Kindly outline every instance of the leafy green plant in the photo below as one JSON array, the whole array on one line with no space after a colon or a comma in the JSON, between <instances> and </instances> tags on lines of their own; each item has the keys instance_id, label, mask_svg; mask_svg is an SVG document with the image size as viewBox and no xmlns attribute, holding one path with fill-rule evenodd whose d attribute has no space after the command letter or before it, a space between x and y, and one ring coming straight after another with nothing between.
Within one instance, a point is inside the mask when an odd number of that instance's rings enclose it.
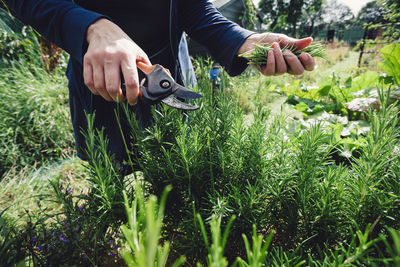
<instances>
[{"instance_id":1,"label":"leafy green plant","mask_svg":"<svg viewBox=\"0 0 400 267\"><path fill-rule=\"evenodd\" d=\"M70 123L66 84L66 79L61 76L47 76L40 67L32 67L25 65L18 65L20 66L10 67L0 73L0 107L0 159L1 163L0 172L0 176L12 166L20 169L27 165L39 164L43 162L49 162L72 154L73 142L72 128Z\"/></svg>"},{"instance_id":2,"label":"leafy green plant","mask_svg":"<svg viewBox=\"0 0 400 267\"><path fill-rule=\"evenodd\" d=\"M211 238L211 242L209 241L205 227L200 215L197 213L197 217L203 238L208 251L207 262L207 266L211 266L216 267L220 266L223 267L228 266L228 262L224 255L224 251L228 237L230 229L232 224L235 219L235 216L231 217L229 221L226 226L225 230L221 234L221 217L213 216L210 222ZM196 266L202 266L199 262Z\"/></svg>"},{"instance_id":3,"label":"leafy green plant","mask_svg":"<svg viewBox=\"0 0 400 267\"><path fill-rule=\"evenodd\" d=\"M153 195L146 200L144 200L144 194L140 185L136 183L135 190L135 197L131 205L125 192L124 193L125 208L129 224L121 226L121 230L125 238L129 248L130 249L123 252L122 256L125 262L129 266L134 266L145 267L156 266L161 267L166 265L170 249L170 243L167 241L160 245L160 238L162 235L162 230L165 204L167 195L170 191L171 187L166 187L161 198L159 206L157 203L157 198ZM172 266L181 266L185 261L185 257L181 256Z\"/></svg>"},{"instance_id":4,"label":"leafy green plant","mask_svg":"<svg viewBox=\"0 0 400 267\"><path fill-rule=\"evenodd\" d=\"M400 233L399 231L392 228L388 228L391 238L391 243L386 237L382 237L382 239L385 244L388 251L389 258L388 256L386 260L391 264L396 267L400 266Z\"/></svg>"},{"instance_id":5,"label":"leafy green plant","mask_svg":"<svg viewBox=\"0 0 400 267\"><path fill-rule=\"evenodd\" d=\"M46 265L59 263L80 265L123 264L123 258L128 264L144 266L170 265L183 254L186 258L185 264L229 265L235 263L242 266L289 266L370 265L382 263L389 266L397 261L396 235L392 240L380 241L391 234L387 227L399 230L400 210L398 106L389 100L390 91L379 90L380 110L370 110L364 117L370 121L370 130L361 134L362 124L352 125L347 117L324 113L329 124L309 119L307 127L283 115L272 117L270 111L263 106L261 97L254 97L251 116L245 113L238 102L227 92L233 80L222 77L222 93L212 94L208 73L209 67L198 68L200 90L205 97L197 102L201 107L199 111L187 113L161 105L153 110L154 124L145 129L140 128L135 114L129 112L126 104L119 105L121 113L124 108L130 129L125 140L130 158L122 166L141 171L125 177L120 165L107 152L107 140L102 131L93 130L93 115L88 116L89 131L86 135L88 164L85 172L86 189L78 194L59 179L52 182L54 195L40 195L40 212L29 211L30 222L23 231L24 245L32 263ZM359 79L326 78L330 88L306 88L299 82L286 87L301 98L334 104L331 96L352 95L349 91L364 87L377 76L368 74ZM358 152L348 157L346 162L336 160L338 149L343 149L345 144ZM346 142L345 137L356 137L360 144ZM166 201L164 190L169 185L173 186ZM124 229L126 241L120 237L120 229ZM133 184L142 184L142 189L134 189ZM152 195L162 196L159 204ZM206 218L204 222L197 217ZM123 244L126 250L119 248Z\"/></svg>"},{"instance_id":6,"label":"leafy green plant","mask_svg":"<svg viewBox=\"0 0 400 267\"><path fill-rule=\"evenodd\" d=\"M41 57L38 40L38 35L32 28L25 26L6 11L1 8L0 13L0 23L4 26L0 33L0 66L2 70L0 77L0 104L1 108L0 113L0 159L2 163L0 167L0 179L9 168L21 169L22 167L52 161L72 154L73 142L72 129L69 122L69 114L67 94L67 82L63 74L50 76L43 73Z\"/></svg>"},{"instance_id":7,"label":"leafy green plant","mask_svg":"<svg viewBox=\"0 0 400 267\"><path fill-rule=\"evenodd\" d=\"M40 53L34 48L38 45L35 33L29 28L24 27L22 33L18 33L3 31L0 32L0 62L3 67L8 66L18 61L24 61L29 63L40 64Z\"/></svg>"},{"instance_id":8,"label":"leafy green plant","mask_svg":"<svg viewBox=\"0 0 400 267\"><path fill-rule=\"evenodd\" d=\"M242 24L241 25L247 29L251 30L255 30L257 26L257 16L258 16L256 8L253 2L249 0L245 0L244 2L243 0L243 12L241 16L239 17L241 21Z\"/></svg>"},{"instance_id":9,"label":"leafy green plant","mask_svg":"<svg viewBox=\"0 0 400 267\"><path fill-rule=\"evenodd\" d=\"M252 248L246 235L242 235L246 249L246 253L248 262L247 262L240 258L234 263L240 265L238 266L255 267L264 266L266 259L267 255L267 251L271 243L273 236L273 232L270 233L264 243L262 235L257 235L255 225L253 225L252 244Z\"/></svg>"},{"instance_id":10,"label":"leafy green plant","mask_svg":"<svg viewBox=\"0 0 400 267\"><path fill-rule=\"evenodd\" d=\"M380 48L381 57L384 59L378 65L378 67L392 77L397 86L400 86L400 44L398 43L393 43L391 44L386 46L381 49Z\"/></svg>"},{"instance_id":11,"label":"leafy green plant","mask_svg":"<svg viewBox=\"0 0 400 267\"><path fill-rule=\"evenodd\" d=\"M15 228L11 227L11 223L7 222L4 215L6 209L0 212L0 266L10 266L19 262L23 260L25 255L23 250L21 248L22 239L18 235Z\"/></svg>"}]
</instances>

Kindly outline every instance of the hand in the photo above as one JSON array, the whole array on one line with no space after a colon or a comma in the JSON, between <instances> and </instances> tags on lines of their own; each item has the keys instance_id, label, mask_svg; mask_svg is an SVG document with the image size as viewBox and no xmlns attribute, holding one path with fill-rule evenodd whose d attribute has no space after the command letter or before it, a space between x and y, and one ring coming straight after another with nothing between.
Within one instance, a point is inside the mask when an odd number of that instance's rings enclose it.
<instances>
[{"instance_id":1,"label":"hand","mask_svg":"<svg viewBox=\"0 0 400 267\"><path fill-rule=\"evenodd\" d=\"M303 74L304 70L311 71L315 68L315 59L308 54L304 52L298 57L294 55L290 50L285 50L283 54L281 49L287 45L291 46L293 45L299 50L303 49L309 45L313 40L311 37L300 39L291 38L283 34L268 33L254 34L248 37L239 49L237 54L241 54L254 48L254 43L272 43L273 50L268 52L267 64L257 69L265 75L280 75L286 73L297 75Z\"/></svg>"},{"instance_id":2,"label":"hand","mask_svg":"<svg viewBox=\"0 0 400 267\"><path fill-rule=\"evenodd\" d=\"M121 89L121 71L124 78L126 89L126 96L128 103L132 105L136 104L139 93L139 80L136 62L141 61L148 64L151 64L145 52L115 24L106 19L101 19L91 25L88 29L86 38L89 45L83 61L83 72L85 84L93 94L100 95L108 101L123 102L125 99Z\"/></svg>"}]
</instances>

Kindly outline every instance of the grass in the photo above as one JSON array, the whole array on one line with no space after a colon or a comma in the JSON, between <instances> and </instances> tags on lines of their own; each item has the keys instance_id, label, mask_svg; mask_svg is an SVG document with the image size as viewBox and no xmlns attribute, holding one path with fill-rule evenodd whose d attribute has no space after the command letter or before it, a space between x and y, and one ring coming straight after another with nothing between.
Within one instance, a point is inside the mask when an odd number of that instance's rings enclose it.
<instances>
[{"instance_id":1,"label":"grass","mask_svg":"<svg viewBox=\"0 0 400 267\"><path fill-rule=\"evenodd\" d=\"M71 158L58 162L47 164L39 168L34 166L27 166L21 170L13 169L8 172L0 183L0 210L6 210L5 214L9 220L13 221L17 225L24 225L28 220L26 210L34 214L40 211L38 203L49 195L53 195L54 192L49 183L57 178L61 179L62 183L65 187L70 188L75 192L87 192L87 182L84 180L87 174L83 164L78 158ZM45 204L49 208L56 209L58 205L50 205L50 201Z\"/></svg>"},{"instance_id":2,"label":"grass","mask_svg":"<svg viewBox=\"0 0 400 267\"><path fill-rule=\"evenodd\" d=\"M73 150L73 138L72 129L69 117L68 96L66 85L66 78L60 75L51 76L46 74L40 67L25 62L25 64L15 64L3 70L0 75L0 107L0 159L1 163L0 172L0 177L6 173L10 167L20 169L29 165L39 165L45 162L51 162L60 158L64 158L72 154Z\"/></svg>"}]
</instances>

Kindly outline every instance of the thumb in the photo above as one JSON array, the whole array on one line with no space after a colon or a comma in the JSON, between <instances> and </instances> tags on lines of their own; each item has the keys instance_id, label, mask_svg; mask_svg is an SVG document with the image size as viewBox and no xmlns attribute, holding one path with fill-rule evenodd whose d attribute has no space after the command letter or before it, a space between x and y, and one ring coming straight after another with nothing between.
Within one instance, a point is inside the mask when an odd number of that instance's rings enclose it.
<instances>
[{"instance_id":1,"label":"thumb","mask_svg":"<svg viewBox=\"0 0 400 267\"><path fill-rule=\"evenodd\" d=\"M301 39L295 41L294 46L295 46L297 50L301 50L305 48L311 44L313 40L313 38L312 37L309 37Z\"/></svg>"}]
</instances>

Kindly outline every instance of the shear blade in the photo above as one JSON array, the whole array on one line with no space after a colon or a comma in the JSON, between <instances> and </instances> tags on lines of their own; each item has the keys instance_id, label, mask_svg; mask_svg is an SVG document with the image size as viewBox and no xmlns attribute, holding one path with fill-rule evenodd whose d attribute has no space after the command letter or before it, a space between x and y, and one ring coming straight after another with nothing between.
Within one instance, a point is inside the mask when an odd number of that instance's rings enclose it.
<instances>
[{"instance_id":1,"label":"shear blade","mask_svg":"<svg viewBox=\"0 0 400 267\"><path fill-rule=\"evenodd\" d=\"M202 95L198 93L188 89L178 84L175 84L172 90L174 92L173 94L177 97L184 99L195 99L203 97Z\"/></svg>"},{"instance_id":2,"label":"shear blade","mask_svg":"<svg viewBox=\"0 0 400 267\"><path fill-rule=\"evenodd\" d=\"M187 104L183 102L182 102L171 95L166 98L161 100L163 103L167 105L178 109L185 110L195 110L199 108L199 106L195 106Z\"/></svg>"}]
</instances>

